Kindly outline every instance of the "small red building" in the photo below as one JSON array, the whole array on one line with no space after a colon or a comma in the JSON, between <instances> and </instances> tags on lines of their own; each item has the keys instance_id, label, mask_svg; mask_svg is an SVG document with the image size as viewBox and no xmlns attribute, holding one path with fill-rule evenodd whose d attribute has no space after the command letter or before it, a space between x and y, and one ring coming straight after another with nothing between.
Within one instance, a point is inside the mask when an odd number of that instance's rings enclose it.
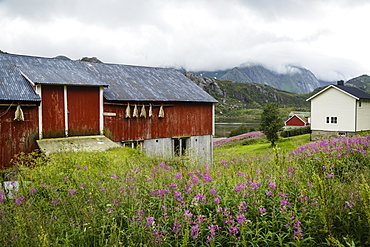
<instances>
[{"instance_id":1,"label":"small red building","mask_svg":"<svg viewBox=\"0 0 370 247\"><path fill-rule=\"evenodd\" d=\"M140 145L143 151L150 156L157 156L189 155L195 158L201 158L208 161L212 160L212 139L214 128L214 105L217 101L177 70L171 69L96 63L88 63L77 61L6 54L0 54L0 137L1 153L0 168L10 167L10 159L19 152L29 152L35 149L37 139L75 136L104 135L120 145L133 147ZM15 112L18 103L23 111L24 121L14 120Z\"/></svg>"},{"instance_id":2,"label":"small red building","mask_svg":"<svg viewBox=\"0 0 370 247\"><path fill-rule=\"evenodd\" d=\"M297 126L295 127L308 126L309 124L309 113L291 113L290 116L286 122L285 120L285 126Z\"/></svg>"}]
</instances>

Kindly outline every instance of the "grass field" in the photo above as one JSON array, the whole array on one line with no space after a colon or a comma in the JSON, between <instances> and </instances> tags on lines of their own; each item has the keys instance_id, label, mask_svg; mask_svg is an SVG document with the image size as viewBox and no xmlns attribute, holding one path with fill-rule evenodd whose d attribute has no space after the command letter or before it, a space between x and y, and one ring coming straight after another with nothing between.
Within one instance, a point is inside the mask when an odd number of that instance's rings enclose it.
<instances>
[{"instance_id":1,"label":"grass field","mask_svg":"<svg viewBox=\"0 0 370 247\"><path fill-rule=\"evenodd\" d=\"M125 148L114 149L99 153L59 153L48 158L32 156L32 167L18 167L19 181L28 180L13 197L9 198L6 190L0 189L0 246L341 246L370 246L370 180L368 147L370 147L370 136L336 139L313 143L309 142L309 135L281 139L274 148L257 133L244 135L244 139L232 139L228 145L219 145L214 151L214 164L181 163L174 159L150 159L139 151ZM26 155L18 159L30 162Z\"/></svg>"}]
</instances>

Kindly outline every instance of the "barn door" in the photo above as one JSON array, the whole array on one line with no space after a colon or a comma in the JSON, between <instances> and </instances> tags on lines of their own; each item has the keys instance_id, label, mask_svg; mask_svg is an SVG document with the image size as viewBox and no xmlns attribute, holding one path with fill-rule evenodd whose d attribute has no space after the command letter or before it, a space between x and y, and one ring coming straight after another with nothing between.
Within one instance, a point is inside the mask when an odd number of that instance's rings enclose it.
<instances>
[{"instance_id":1,"label":"barn door","mask_svg":"<svg viewBox=\"0 0 370 247\"><path fill-rule=\"evenodd\" d=\"M43 138L60 137L65 137L65 121L64 98L64 86L50 85L42 85L41 91L42 103L42 134Z\"/></svg>"},{"instance_id":2,"label":"barn door","mask_svg":"<svg viewBox=\"0 0 370 247\"><path fill-rule=\"evenodd\" d=\"M67 89L68 129L68 136L75 136L96 135L100 133L99 126L100 112L100 108L99 87L75 86L68 86Z\"/></svg>"}]
</instances>

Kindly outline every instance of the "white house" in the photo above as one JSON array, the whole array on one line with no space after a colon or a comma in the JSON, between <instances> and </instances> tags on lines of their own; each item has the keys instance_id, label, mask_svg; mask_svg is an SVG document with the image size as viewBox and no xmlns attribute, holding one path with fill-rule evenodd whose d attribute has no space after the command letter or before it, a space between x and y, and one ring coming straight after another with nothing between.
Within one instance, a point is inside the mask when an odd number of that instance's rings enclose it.
<instances>
[{"instance_id":1,"label":"white house","mask_svg":"<svg viewBox=\"0 0 370 247\"><path fill-rule=\"evenodd\" d=\"M343 81L339 81L337 85L330 85L325 88L306 100L311 102L311 120L312 140L319 140L329 138L333 136L351 136L358 132L370 130L370 95L354 87L344 86Z\"/></svg>"}]
</instances>

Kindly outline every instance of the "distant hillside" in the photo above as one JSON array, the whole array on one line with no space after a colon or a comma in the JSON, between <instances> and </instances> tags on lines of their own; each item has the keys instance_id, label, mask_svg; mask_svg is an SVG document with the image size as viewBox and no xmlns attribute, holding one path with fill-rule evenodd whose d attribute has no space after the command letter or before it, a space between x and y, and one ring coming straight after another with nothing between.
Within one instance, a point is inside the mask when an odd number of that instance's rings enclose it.
<instances>
[{"instance_id":1,"label":"distant hillside","mask_svg":"<svg viewBox=\"0 0 370 247\"><path fill-rule=\"evenodd\" d=\"M309 96L306 94L298 94L281 90L265 85L254 83L245 83L233 81L213 79L200 76L187 72L184 74L211 95L219 101L216 105L216 116L243 116L243 110L250 109L263 108L264 104L268 102L276 102L282 107L288 107L293 108L296 110L309 110L309 104L306 100Z\"/></svg>"},{"instance_id":2,"label":"distant hillside","mask_svg":"<svg viewBox=\"0 0 370 247\"><path fill-rule=\"evenodd\" d=\"M349 80L344 84L347 86L353 86L358 88L368 93L370 93L370 76L365 74L355 78Z\"/></svg>"},{"instance_id":3,"label":"distant hillside","mask_svg":"<svg viewBox=\"0 0 370 247\"><path fill-rule=\"evenodd\" d=\"M260 65L252 65L246 66L236 67L232 69L228 70L221 70L212 72L208 71L192 72L192 73L206 77L211 78L222 80L229 80L234 81L256 83L270 86L279 89L283 90L302 94L311 92L316 88L330 84L332 82L327 82L318 80L312 72L306 69L298 67L292 66L287 66L285 73L279 73L268 69Z\"/></svg>"}]
</instances>

